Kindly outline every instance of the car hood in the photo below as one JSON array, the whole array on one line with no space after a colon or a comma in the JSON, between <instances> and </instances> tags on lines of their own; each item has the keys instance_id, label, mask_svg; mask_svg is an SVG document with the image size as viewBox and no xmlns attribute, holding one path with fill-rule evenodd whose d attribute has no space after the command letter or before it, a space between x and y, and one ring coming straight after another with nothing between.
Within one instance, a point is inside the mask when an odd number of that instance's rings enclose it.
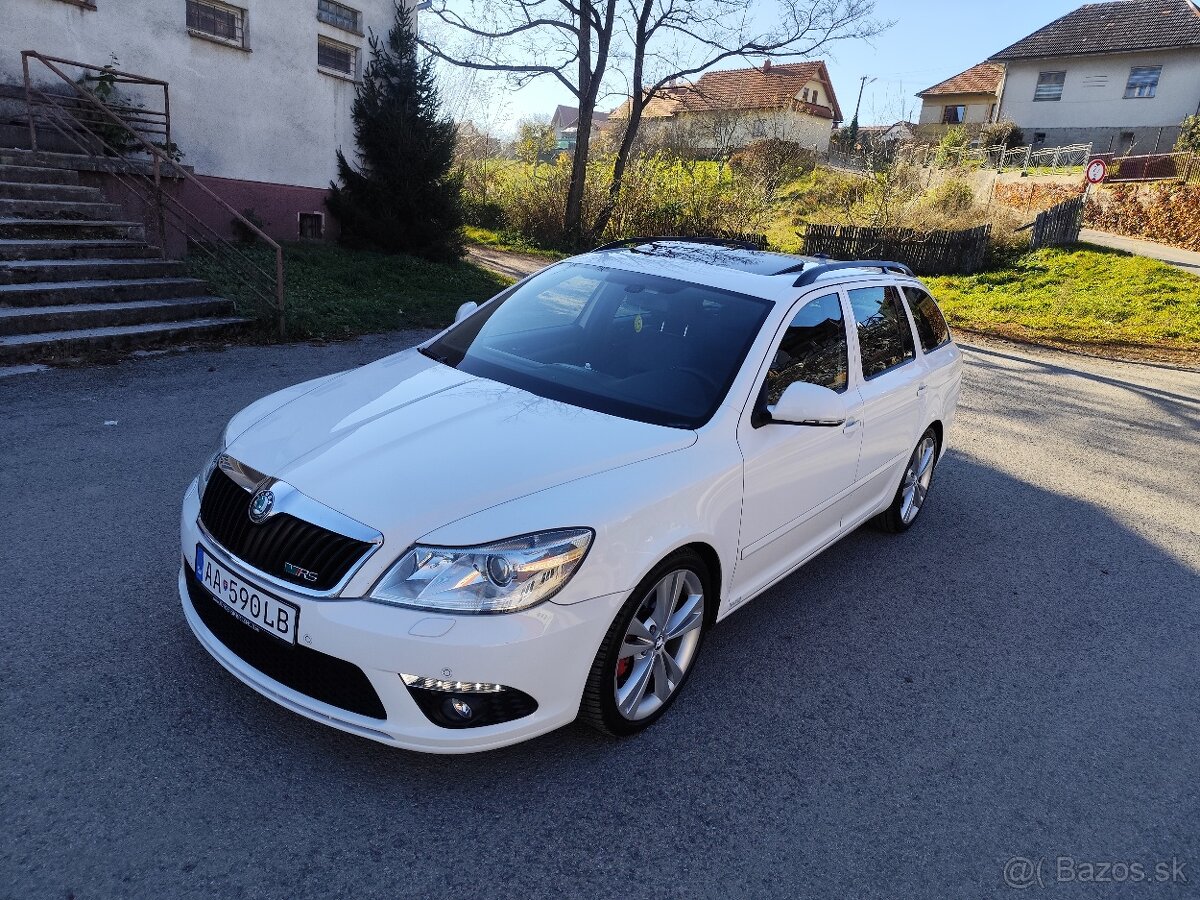
<instances>
[{"instance_id":1,"label":"car hood","mask_svg":"<svg viewBox=\"0 0 1200 900\"><path fill-rule=\"evenodd\" d=\"M553 401L437 363L410 350L319 383L264 415L231 440L227 453L275 479L283 480L310 497L382 532L395 553L431 530L490 507L576 479L691 446L697 438L695 432L628 420ZM545 528L590 524L548 510Z\"/></svg>"}]
</instances>

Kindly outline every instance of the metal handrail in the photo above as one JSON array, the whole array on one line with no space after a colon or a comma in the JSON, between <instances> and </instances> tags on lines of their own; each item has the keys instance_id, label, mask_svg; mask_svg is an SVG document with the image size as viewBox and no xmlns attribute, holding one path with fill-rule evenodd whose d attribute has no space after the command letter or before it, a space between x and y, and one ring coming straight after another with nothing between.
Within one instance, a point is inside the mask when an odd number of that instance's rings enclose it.
<instances>
[{"instance_id":1,"label":"metal handrail","mask_svg":"<svg viewBox=\"0 0 1200 900\"><path fill-rule=\"evenodd\" d=\"M150 157L153 169L154 199L149 201L139 192L133 191L146 202L152 202L158 209L160 237L165 251L166 237L162 217L168 208L167 201L176 205L219 242L238 252L232 243L219 235L175 198L164 195L161 189L162 170L165 163L173 177L183 179L228 213L248 231L275 252L274 309L280 336L284 336L286 327L283 258L282 247L245 216L217 195L190 172L117 115L92 92L71 79L55 63L93 71L107 71L126 79L131 83L159 85L163 87L165 101L167 96L167 82L106 67L101 67L27 50L21 53L32 147L36 151L35 91L41 98L44 105L53 108L109 151L117 151L50 95L33 87L29 64L30 59L36 59L68 85L86 102L112 123L124 129L140 147L140 151ZM170 150L169 104L167 100L166 118L166 148ZM253 290L258 290L242 272L241 278ZM263 276L270 277L240 253ZM90 153L86 146L74 139L75 144ZM173 214L180 218L180 210L171 209ZM65 133L58 123L53 122L60 133Z\"/></svg>"}]
</instances>

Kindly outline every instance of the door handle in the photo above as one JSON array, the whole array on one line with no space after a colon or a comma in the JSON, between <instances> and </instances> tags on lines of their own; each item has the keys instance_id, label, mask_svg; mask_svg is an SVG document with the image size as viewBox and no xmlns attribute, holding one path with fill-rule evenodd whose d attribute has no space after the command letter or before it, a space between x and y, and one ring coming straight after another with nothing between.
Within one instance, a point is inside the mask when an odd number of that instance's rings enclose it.
<instances>
[{"instance_id":1,"label":"door handle","mask_svg":"<svg viewBox=\"0 0 1200 900\"><path fill-rule=\"evenodd\" d=\"M917 390L917 395L919 396L924 393L927 389L928 385L926 384L920 384Z\"/></svg>"},{"instance_id":2,"label":"door handle","mask_svg":"<svg viewBox=\"0 0 1200 900\"><path fill-rule=\"evenodd\" d=\"M843 430L844 433L849 433L862 423L856 419L849 419L844 423Z\"/></svg>"}]
</instances>

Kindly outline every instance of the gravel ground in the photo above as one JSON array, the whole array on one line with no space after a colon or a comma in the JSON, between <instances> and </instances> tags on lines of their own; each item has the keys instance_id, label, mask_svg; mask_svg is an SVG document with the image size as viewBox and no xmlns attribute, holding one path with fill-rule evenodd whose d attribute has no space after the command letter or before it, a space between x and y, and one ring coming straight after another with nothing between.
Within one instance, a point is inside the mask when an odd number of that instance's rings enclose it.
<instances>
[{"instance_id":1,"label":"gravel ground","mask_svg":"<svg viewBox=\"0 0 1200 900\"><path fill-rule=\"evenodd\" d=\"M176 599L179 499L229 414L272 389L372 359L419 339L410 333L324 346L243 347L140 359L109 367L41 372L0 379L0 567L7 591L0 609L0 760L0 898L686 897L955 898L1007 896L1006 861L1013 881L1034 881L1026 896L1196 896L1200 891L1200 678L1200 374L987 344L968 348L960 421L919 526L901 537L861 529L714 630L686 692L666 719L638 738L612 742L577 724L518 747L467 757L430 757L385 748L297 717L235 682L192 639Z\"/></svg>"}]
</instances>

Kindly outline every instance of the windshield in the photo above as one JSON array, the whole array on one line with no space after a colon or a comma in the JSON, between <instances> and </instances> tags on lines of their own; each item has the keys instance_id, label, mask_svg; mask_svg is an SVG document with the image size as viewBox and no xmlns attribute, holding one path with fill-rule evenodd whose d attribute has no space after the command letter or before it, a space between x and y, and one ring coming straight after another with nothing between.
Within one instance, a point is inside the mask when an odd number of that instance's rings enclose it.
<instances>
[{"instance_id":1,"label":"windshield","mask_svg":"<svg viewBox=\"0 0 1200 900\"><path fill-rule=\"evenodd\" d=\"M694 428L706 423L721 403L772 305L769 301L666 278L575 263L564 263L545 270L496 300L421 351L450 366L542 396L621 417L678 428Z\"/></svg>"}]
</instances>

